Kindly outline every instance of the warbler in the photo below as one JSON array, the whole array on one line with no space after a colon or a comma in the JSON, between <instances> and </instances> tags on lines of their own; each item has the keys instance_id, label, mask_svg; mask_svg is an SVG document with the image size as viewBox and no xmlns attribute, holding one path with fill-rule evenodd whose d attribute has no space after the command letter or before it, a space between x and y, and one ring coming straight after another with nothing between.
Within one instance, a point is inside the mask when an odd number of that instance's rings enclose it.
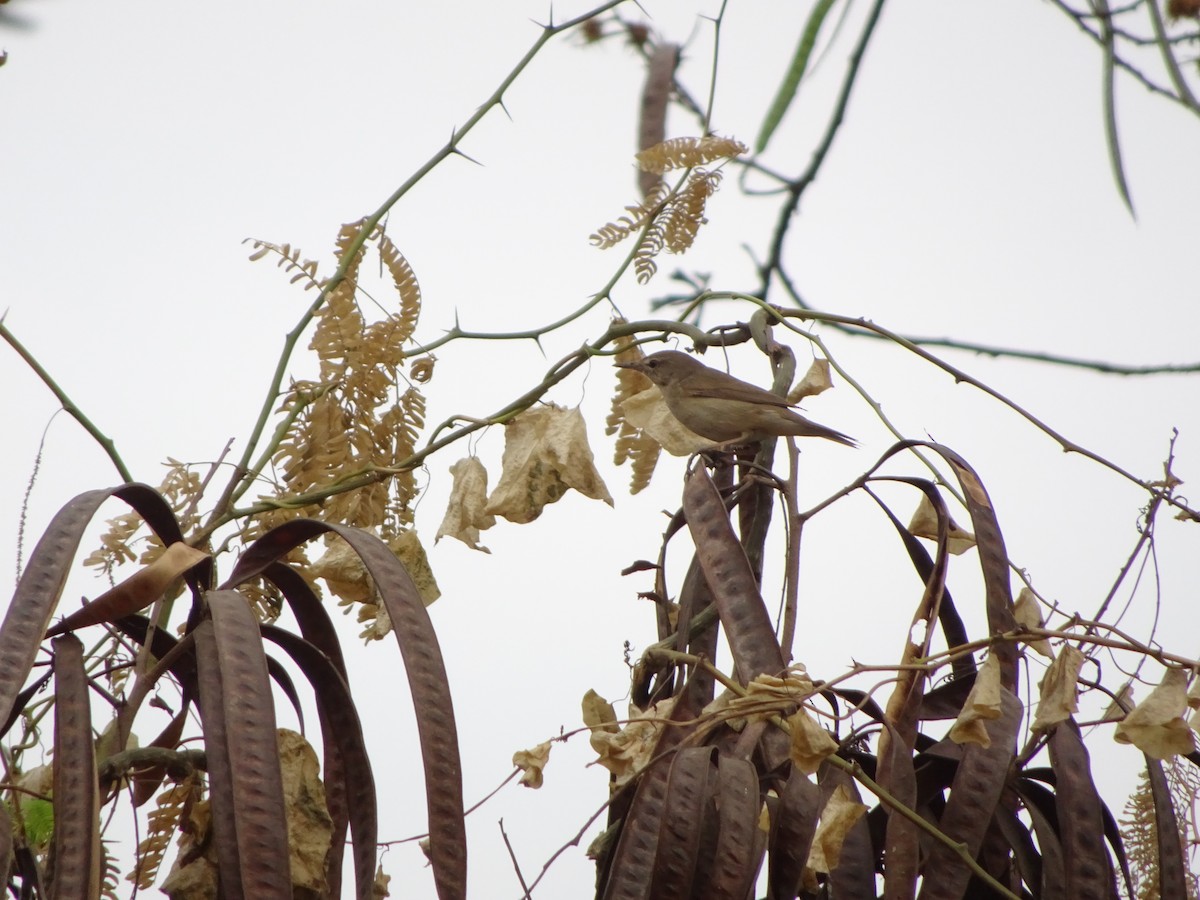
<instances>
[{"instance_id":1,"label":"warbler","mask_svg":"<svg viewBox=\"0 0 1200 900\"><path fill-rule=\"evenodd\" d=\"M718 442L718 446L733 447L760 441L766 438L791 435L820 437L853 447L857 446L856 441L845 434L811 421L793 410L784 398L711 367L682 352L668 350L657 352L637 361L616 365L642 373L658 387L671 414L688 429L700 436Z\"/></svg>"}]
</instances>

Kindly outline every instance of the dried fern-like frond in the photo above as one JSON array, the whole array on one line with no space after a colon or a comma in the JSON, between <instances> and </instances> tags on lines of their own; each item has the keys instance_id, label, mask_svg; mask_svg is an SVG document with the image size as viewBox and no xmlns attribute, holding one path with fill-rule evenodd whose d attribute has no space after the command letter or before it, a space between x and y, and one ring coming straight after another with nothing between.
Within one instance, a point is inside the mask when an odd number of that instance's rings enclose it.
<instances>
[{"instance_id":1,"label":"dried fern-like frond","mask_svg":"<svg viewBox=\"0 0 1200 900\"><path fill-rule=\"evenodd\" d=\"M622 241L635 231L643 227L650 218L660 210L669 192L665 184L659 182L641 204L625 206L628 216L622 216L615 222L610 222L600 228L589 237L590 242L599 249L607 249Z\"/></svg>"},{"instance_id":2,"label":"dried fern-like frond","mask_svg":"<svg viewBox=\"0 0 1200 900\"><path fill-rule=\"evenodd\" d=\"M185 534L198 524L200 518L198 506L203 489L201 478L188 465L169 457L165 464L169 470L157 490L171 506ZM101 537L101 546L85 558L84 565L97 567L109 578L119 565L138 559L132 547L143 524L140 514L129 512L108 520L108 529ZM140 561L143 566L155 561L165 549L156 535L148 532L147 547L141 554Z\"/></svg>"},{"instance_id":3,"label":"dried fern-like frond","mask_svg":"<svg viewBox=\"0 0 1200 900\"><path fill-rule=\"evenodd\" d=\"M707 200L718 188L722 174L698 168L690 176L687 183L664 218L664 236L667 250L671 253L682 253L691 247L700 228L707 220L704 215Z\"/></svg>"},{"instance_id":4,"label":"dried fern-like frond","mask_svg":"<svg viewBox=\"0 0 1200 900\"><path fill-rule=\"evenodd\" d=\"M1134 886L1134 900L1154 900L1161 897L1158 822L1152 790L1147 772L1143 770L1137 786L1127 802L1119 824ZM1190 829L1194 827L1194 811L1200 780L1191 764L1181 764L1178 759L1162 760L1177 818L1181 847L1195 847ZM1197 900L1197 877L1192 876L1187 879L1188 900Z\"/></svg>"},{"instance_id":5,"label":"dried fern-like frond","mask_svg":"<svg viewBox=\"0 0 1200 900\"><path fill-rule=\"evenodd\" d=\"M120 884L120 869L116 860L107 847L110 842L101 840L101 872L100 897L104 900L118 900L119 896L118 891Z\"/></svg>"},{"instance_id":6,"label":"dried fern-like frond","mask_svg":"<svg viewBox=\"0 0 1200 900\"><path fill-rule=\"evenodd\" d=\"M614 449L614 464L621 465L628 460L631 464L630 494L636 494L649 484L661 452L661 447L657 442L625 419L623 405L626 400L651 387L651 381L640 372L622 368L617 370L617 389L612 399L610 412L606 420L606 435L618 434ZM632 337L621 337L615 343L619 349L614 360L618 363L633 362L644 358L644 354Z\"/></svg>"},{"instance_id":7,"label":"dried fern-like frond","mask_svg":"<svg viewBox=\"0 0 1200 900\"><path fill-rule=\"evenodd\" d=\"M387 465L400 466L415 453L417 439L424 426L425 412L425 398L415 387L411 387L402 396L400 402L384 419L384 424L394 436L392 458ZM413 504L418 492L413 469L406 469L394 478L396 496L395 512L398 523L410 526L413 522Z\"/></svg>"},{"instance_id":8,"label":"dried fern-like frond","mask_svg":"<svg viewBox=\"0 0 1200 900\"><path fill-rule=\"evenodd\" d=\"M108 530L101 535L101 546L90 554L84 561L84 565L99 568L103 574L111 578L113 571L121 564L134 561L137 557L129 545L142 523L141 517L135 512L129 512L108 520Z\"/></svg>"},{"instance_id":9,"label":"dried fern-like frond","mask_svg":"<svg viewBox=\"0 0 1200 900\"><path fill-rule=\"evenodd\" d=\"M657 264L654 259L662 250L665 244L664 227L662 221L656 221L645 233L636 251L634 259L634 267L637 280L640 284L646 284L653 277L657 270Z\"/></svg>"},{"instance_id":10,"label":"dried fern-like frond","mask_svg":"<svg viewBox=\"0 0 1200 900\"><path fill-rule=\"evenodd\" d=\"M396 338L400 343L405 343L411 338L415 330L421 307L421 291L415 274L408 262L384 231L380 231L377 240L380 259L391 275L400 301L400 311L398 317L398 328Z\"/></svg>"},{"instance_id":11,"label":"dried fern-like frond","mask_svg":"<svg viewBox=\"0 0 1200 900\"><path fill-rule=\"evenodd\" d=\"M705 164L717 159L730 158L747 152L748 148L738 140L709 135L700 138L688 137L667 140L639 152L635 157L642 171L661 174L674 169L687 168Z\"/></svg>"},{"instance_id":12,"label":"dried fern-like frond","mask_svg":"<svg viewBox=\"0 0 1200 900\"><path fill-rule=\"evenodd\" d=\"M133 870L127 874L126 880L136 884L140 890L148 890L153 886L166 851L177 828L199 796L202 785L198 773L194 773L160 793L157 798L156 806L147 816L148 832L139 845Z\"/></svg>"},{"instance_id":13,"label":"dried fern-like frond","mask_svg":"<svg viewBox=\"0 0 1200 900\"><path fill-rule=\"evenodd\" d=\"M437 358L431 354L413 361L410 368L410 374L413 380L420 384L426 384L431 380Z\"/></svg>"},{"instance_id":14,"label":"dried fern-like frond","mask_svg":"<svg viewBox=\"0 0 1200 900\"><path fill-rule=\"evenodd\" d=\"M289 244L278 244L256 239L246 239L243 243L251 242L253 250L249 256L250 261L258 261L273 253L278 256L277 267L282 268L290 275L289 283L304 282L304 291L319 287L323 284L317 277L318 262L308 259L302 259L300 248L294 248Z\"/></svg>"}]
</instances>

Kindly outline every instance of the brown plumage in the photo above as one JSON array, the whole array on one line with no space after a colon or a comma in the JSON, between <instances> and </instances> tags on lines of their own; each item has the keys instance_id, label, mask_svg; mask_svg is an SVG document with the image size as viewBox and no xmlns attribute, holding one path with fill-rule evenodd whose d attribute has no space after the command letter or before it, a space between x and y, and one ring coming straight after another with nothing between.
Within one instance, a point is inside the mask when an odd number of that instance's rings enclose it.
<instances>
[{"instance_id":1,"label":"brown plumage","mask_svg":"<svg viewBox=\"0 0 1200 900\"><path fill-rule=\"evenodd\" d=\"M821 437L852 447L857 443L846 435L810 420L794 411L784 398L713 368L682 352L666 350L654 353L636 362L617 364L645 375L659 388L671 414L692 432L723 445L736 446L784 435Z\"/></svg>"}]
</instances>

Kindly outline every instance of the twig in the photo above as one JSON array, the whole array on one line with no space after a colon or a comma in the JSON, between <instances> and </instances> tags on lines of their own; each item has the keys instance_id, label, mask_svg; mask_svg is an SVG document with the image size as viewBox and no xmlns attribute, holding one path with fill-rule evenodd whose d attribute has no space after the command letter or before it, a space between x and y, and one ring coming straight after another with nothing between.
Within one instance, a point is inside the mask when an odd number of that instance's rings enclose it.
<instances>
[{"instance_id":1,"label":"twig","mask_svg":"<svg viewBox=\"0 0 1200 900\"><path fill-rule=\"evenodd\" d=\"M526 882L522 873L516 856L504 827L503 818L499 818L498 824L504 843L509 855L515 872L523 891L523 900L530 898L530 889Z\"/></svg>"}]
</instances>

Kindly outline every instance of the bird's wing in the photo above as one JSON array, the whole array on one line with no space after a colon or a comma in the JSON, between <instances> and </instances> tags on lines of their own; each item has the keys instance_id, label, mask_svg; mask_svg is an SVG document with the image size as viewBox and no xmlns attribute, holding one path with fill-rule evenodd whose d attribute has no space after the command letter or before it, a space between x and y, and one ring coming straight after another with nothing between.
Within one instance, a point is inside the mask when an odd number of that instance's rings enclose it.
<instances>
[{"instance_id":1,"label":"bird's wing","mask_svg":"<svg viewBox=\"0 0 1200 900\"><path fill-rule=\"evenodd\" d=\"M694 380L688 379L687 384L688 392L694 396L699 397L725 399L788 408L792 406L782 397L763 389L722 373L717 374L724 376L716 385L701 387L695 385Z\"/></svg>"}]
</instances>

